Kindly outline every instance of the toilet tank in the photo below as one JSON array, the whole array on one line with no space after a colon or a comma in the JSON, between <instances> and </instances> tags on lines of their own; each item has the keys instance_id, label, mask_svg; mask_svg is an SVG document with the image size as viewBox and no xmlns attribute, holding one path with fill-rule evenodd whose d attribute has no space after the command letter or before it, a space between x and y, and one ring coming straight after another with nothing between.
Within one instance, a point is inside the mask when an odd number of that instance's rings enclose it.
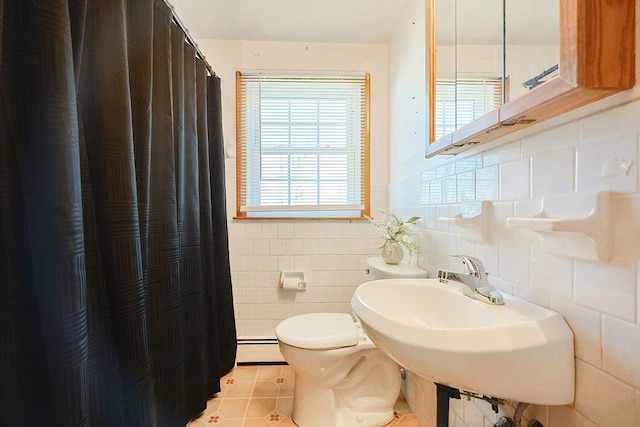
<instances>
[{"instance_id":1,"label":"toilet tank","mask_svg":"<svg viewBox=\"0 0 640 427\"><path fill-rule=\"evenodd\" d=\"M415 265L404 262L394 265L385 263L382 257L371 257L367 259L368 270L372 277L371 280L393 278L427 278L427 272L419 267Z\"/></svg>"}]
</instances>

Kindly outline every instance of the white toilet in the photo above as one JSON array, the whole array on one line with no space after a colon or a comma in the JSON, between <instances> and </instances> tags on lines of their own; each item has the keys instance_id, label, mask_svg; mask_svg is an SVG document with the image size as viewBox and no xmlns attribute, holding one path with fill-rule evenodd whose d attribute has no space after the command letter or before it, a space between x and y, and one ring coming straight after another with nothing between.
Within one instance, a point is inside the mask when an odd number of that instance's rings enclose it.
<instances>
[{"instance_id":1,"label":"white toilet","mask_svg":"<svg viewBox=\"0 0 640 427\"><path fill-rule=\"evenodd\" d=\"M400 370L398 365L376 348L367 336L361 326L351 315L342 313L315 313L295 316L281 322L275 329L282 355L295 372L294 396L292 419L299 427L381 427L393 419L393 407L399 395L401 383ZM372 279L398 277L426 277L426 271L410 264L388 265L379 258L370 258L368 262L370 271L373 275Z\"/></svg>"}]
</instances>

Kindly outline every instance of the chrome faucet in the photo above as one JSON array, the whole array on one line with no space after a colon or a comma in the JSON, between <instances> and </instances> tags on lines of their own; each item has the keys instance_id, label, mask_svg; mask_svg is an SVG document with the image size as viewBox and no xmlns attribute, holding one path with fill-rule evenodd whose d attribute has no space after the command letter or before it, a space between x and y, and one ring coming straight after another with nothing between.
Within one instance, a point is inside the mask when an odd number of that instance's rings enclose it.
<instances>
[{"instance_id":1,"label":"chrome faucet","mask_svg":"<svg viewBox=\"0 0 640 427\"><path fill-rule=\"evenodd\" d=\"M467 269L467 274L448 271L446 270L438 270L438 277L440 282L447 283L449 279L461 283L461 289L463 294L469 297L489 304L498 305L504 304L504 299L501 293L487 281L487 274L481 261L473 257L465 255L451 255L460 259Z\"/></svg>"}]
</instances>

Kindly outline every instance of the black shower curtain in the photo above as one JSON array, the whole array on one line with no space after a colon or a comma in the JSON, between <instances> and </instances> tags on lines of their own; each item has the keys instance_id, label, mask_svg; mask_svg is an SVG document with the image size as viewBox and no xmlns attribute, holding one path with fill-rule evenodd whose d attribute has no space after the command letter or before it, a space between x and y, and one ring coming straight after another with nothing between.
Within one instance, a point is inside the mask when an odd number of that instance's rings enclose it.
<instances>
[{"instance_id":1,"label":"black shower curtain","mask_svg":"<svg viewBox=\"0 0 640 427\"><path fill-rule=\"evenodd\" d=\"M219 378L232 369L235 359L235 331L228 252L219 78L207 75L206 66L172 20L171 11L162 0L0 0L0 426L37 425L66 427L85 426L181 426L205 408L206 400L219 390Z\"/></svg>"}]
</instances>

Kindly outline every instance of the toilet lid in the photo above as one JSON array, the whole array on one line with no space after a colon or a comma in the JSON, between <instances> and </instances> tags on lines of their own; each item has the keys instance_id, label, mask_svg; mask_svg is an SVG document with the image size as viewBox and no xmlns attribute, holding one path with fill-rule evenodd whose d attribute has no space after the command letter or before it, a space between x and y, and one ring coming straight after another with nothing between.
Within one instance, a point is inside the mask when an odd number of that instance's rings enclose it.
<instances>
[{"instance_id":1,"label":"toilet lid","mask_svg":"<svg viewBox=\"0 0 640 427\"><path fill-rule=\"evenodd\" d=\"M286 344L305 349L312 349L316 350L331 349L353 346L357 344L359 340L359 333L351 316L343 313L316 313L312 314L305 314L292 317L280 322L276 328L276 335L278 339Z\"/></svg>"}]
</instances>

